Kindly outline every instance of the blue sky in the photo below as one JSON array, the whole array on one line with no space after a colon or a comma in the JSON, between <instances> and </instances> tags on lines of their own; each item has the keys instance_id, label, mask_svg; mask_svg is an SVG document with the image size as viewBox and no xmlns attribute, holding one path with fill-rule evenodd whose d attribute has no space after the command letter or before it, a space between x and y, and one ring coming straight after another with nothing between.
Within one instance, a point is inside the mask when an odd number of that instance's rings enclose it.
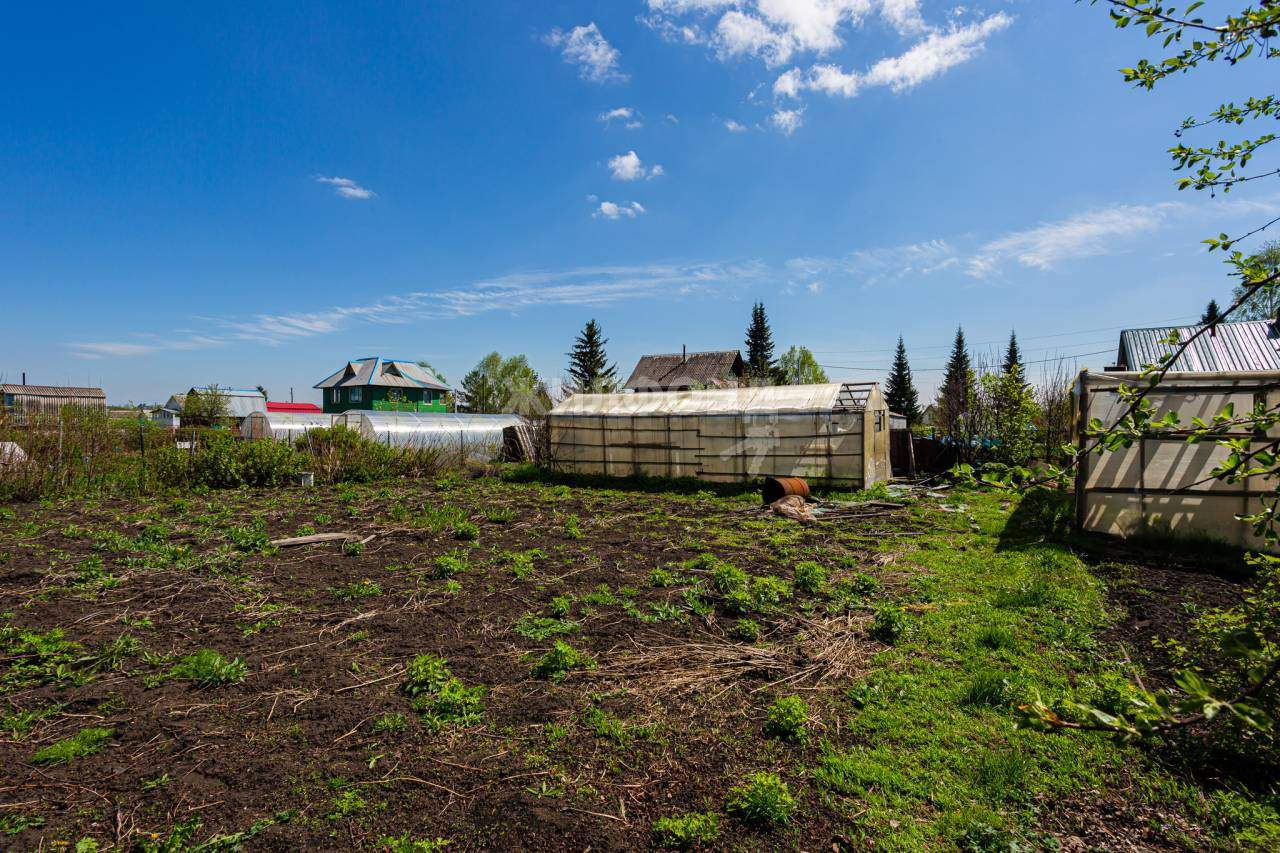
<instances>
[{"instance_id":1,"label":"blue sky","mask_svg":"<svg viewBox=\"0 0 1280 853\"><path fill-rule=\"evenodd\" d=\"M606 2L436 2L180 5L161 3L14 6L0 38L0 292L4 297L0 371L6 381L103 385L112 402L155 401L193 385L266 386L275 398L319 399L310 387L349 358L375 354L428 359L454 382L486 352L523 353L550 380L561 378L574 334L595 316L624 375L642 352L740 347L753 300L766 303L779 347L809 345L834 378L881 379L898 333L904 334L922 390L932 389L957 323L981 349L1017 328L1029 360L1084 353L1078 364L1102 368L1121 327L1191 319L1229 288L1221 262L1198 245L1209 234L1247 230L1280 206L1280 196L1258 189L1218 201L1175 191L1165 152L1182 117L1266 90L1261 64L1174 79L1153 94L1129 89L1115 70L1152 53L1138 33L1113 31L1103 9L1064 0L987 0L963 5L929 0L610 0Z\"/></svg>"}]
</instances>

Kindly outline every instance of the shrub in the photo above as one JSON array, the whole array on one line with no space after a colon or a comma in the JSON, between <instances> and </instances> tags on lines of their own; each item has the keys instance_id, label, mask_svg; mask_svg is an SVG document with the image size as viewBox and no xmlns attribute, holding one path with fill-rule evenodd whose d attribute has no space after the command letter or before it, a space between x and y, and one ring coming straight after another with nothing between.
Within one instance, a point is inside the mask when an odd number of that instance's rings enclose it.
<instances>
[{"instance_id":1,"label":"shrub","mask_svg":"<svg viewBox=\"0 0 1280 853\"><path fill-rule=\"evenodd\" d=\"M360 540L345 540L342 545L342 551L345 556L358 556L364 552L364 543Z\"/></svg>"},{"instance_id":2,"label":"shrub","mask_svg":"<svg viewBox=\"0 0 1280 853\"><path fill-rule=\"evenodd\" d=\"M811 594L816 594L822 591L827 583L827 573L825 568L819 563L812 561L803 561L796 564L794 568L794 588L800 591Z\"/></svg>"},{"instance_id":3,"label":"shrub","mask_svg":"<svg viewBox=\"0 0 1280 853\"><path fill-rule=\"evenodd\" d=\"M94 727L84 729L69 737L58 741L39 750L31 757L31 763L39 765L49 765L63 763L95 754L101 751L114 734L114 730L109 728Z\"/></svg>"},{"instance_id":4,"label":"shrub","mask_svg":"<svg viewBox=\"0 0 1280 853\"><path fill-rule=\"evenodd\" d=\"M795 743L803 743L807 738L806 724L808 720L809 708L804 699L798 696L786 696L775 700L768 710L764 730L764 735Z\"/></svg>"},{"instance_id":5,"label":"shrub","mask_svg":"<svg viewBox=\"0 0 1280 853\"><path fill-rule=\"evenodd\" d=\"M407 665L405 679L401 686L401 692L411 698L426 694L438 693L451 676L445 659L430 653L416 655Z\"/></svg>"},{"instance_id":6,"label":"shrub","mask_svg":"<svg viewBox=\"0 0 1280 853\"><path fill-rule=\"evenodd\" d=\"M871 637L887 644L892 645L904 636L908 627L908 622L905 614L899 607L885 604L876 609L870 631Z\"/></svg>"},{"instance_id":7,"label":"shrub","mask_svg":"<svg viewBox=\"0 0 1280 853\"><path fill-rule=\"evenodd\" d=\"M713 812L690 812L678 815L660 818L653 823L652 830L655 844L660 847L685 849L717 841L719 837L719 816Z\"/></svg>"},{"instance_id":8,"label":"shrub","mask_svg":"<svg viewBox=\"0 0 1280 853\"><path fill-rule=\"evenodd\" d=\"M197 688L211 688L243 681L247 673L247 667L243 660L238 657L229 660L215 650L203 649L182 659L169 670L172 677L190 681Z\"/></svg>"},{"instance_id":9,"label":"shrub","mask_svg":"<svg viewBox=\"0 0 1280 853\"><path fill-rule=\"evenodd\" d=\"M795 807L795 801L786 783L772 772L756 772L748 776L742 784L732 789L727 798L727 811L745 822L768 825L787 824Z\"/></svg>"},{"instance_id":10,"label":"shrub","mask_svg":"<svg viewBox=\"0 0 1280 853\"><path fill-rule=\"evenodd\" d=\"M746 642L754 642L759 639L760 631L760 625L755 621L751 619L741 618L735 623L730 630L730 636L736 639Z\"/></svg>"},{"instance_id":11,"label":"shrub","mask_svg":"<svg viewBox=\"0 0 1280 853\"><path fill-rule=\"evenodd\" d=\"M541 617L530 614L525 614L514 624L513 629L516 633L528 639L540 642L552 637L575 633L581 628L577 622L563 618Z\"/></svg>"},{"instance_id":12,"label":"shrub","mask_svg":"<svg viewBox=\"0 0 1280 853\"><path fill-rule=\"evenodd\" d=\"M564 641L556 640L551 649L542 656L533 667L531 672L534 677L558 683L573 669L587 669L595 666L595 660L588 655L575 649Z\"/></svg>"},{"instance_id":13,"label":"shrub","mask_svg":"<svg viewBox=\"0 0 1280 853\"><path fill-rule=\"evenodd\" d=\"M572 539L581 539L584 535L581 529L580 520L577 515L570 515L565 519L564 526L564 531L567 538Z\"/></svg>"}]
</instances>

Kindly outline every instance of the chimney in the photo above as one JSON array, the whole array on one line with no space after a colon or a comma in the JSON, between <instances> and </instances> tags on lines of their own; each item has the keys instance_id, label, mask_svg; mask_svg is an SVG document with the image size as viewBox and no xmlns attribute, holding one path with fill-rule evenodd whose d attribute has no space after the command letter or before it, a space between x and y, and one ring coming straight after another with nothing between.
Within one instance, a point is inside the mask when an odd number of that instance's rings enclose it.
<instances>
[{"instance_id":1,"label":"chimney","mask_svg":"<svg viewBox=\"0 0 1280 853\"><path fill-rule=\"evenodd\" d=\"M682 364L687 362L687 345L682 345ZM25 385L25 379L24 382Z\"/></svg>"},{"instance_id":2,"label":"chimney","mask_svg":"<svg viewBox=\"0 0 1280 853\"><path fill-rule=\"evenodd\" d=\"M23 371L22 374L22 383L20 383L24 386L27 384L25 371Z\"/></svg>"}]
</instances>

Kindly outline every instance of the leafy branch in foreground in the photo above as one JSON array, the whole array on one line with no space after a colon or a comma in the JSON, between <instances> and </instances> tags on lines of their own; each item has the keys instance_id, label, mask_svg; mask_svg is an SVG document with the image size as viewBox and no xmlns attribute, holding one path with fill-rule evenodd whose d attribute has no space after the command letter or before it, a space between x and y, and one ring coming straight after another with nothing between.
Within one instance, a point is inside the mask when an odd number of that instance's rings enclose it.
<instances>
[{"instance_id":1,"label":"leafy branch in foreground","mask_svg":"<svg viewBox=\"0 0 1280 853\"><path fill-rule=\"evenodd\" d=\"M1185 428L1174 411L1158 418L1150 397L1185 351L1245 306L1274 295L1280 275L1272 254L1247 255L1235 246L1280 221L1280 216L1236 238L1224 233L1204 241L1210 251L1229 252L1226 262L1239 280L1232 305L1183 339L1176 331L1164 342L1172 348L1164 357L1140 370L1141 386L1121 385L1117 393L1126 408L1110 426L1094 418L1082 432L1088 444L1076 450L1069 468L1077 466L1086 455L1123 449L1148 436L1181 437L1189 444L1214 442L1227 451L1226 457L1195 486L1211 480L1233 483L1248 477L1272 483L1271 494L1261 499L1258 513L1237 515L1270 545L1280 541L1277 528L1280 511L1280 439L1269 440L1268 430L1280 423L1280 407L1260 402L1242 415L1229 405L1211 419L1195 418ZM1280 669L1280 652L1274 641L1280 609L1252 611L1218 636L1212 677L1196 666L1177 672L1172 679L1180 692L1148 690L1139 677L1123 699L1106 710L1088 702L1065 701L1060 714L1038 697L1019 707L1019 725L1045 730L1068 729L1110 732L1123 739L1147 737L1228 716L1253 731L1274 734L1274 686ZM1269 42L1280 33L1280 0L1262 0L1212 24L1194 14L1204 3L1192 2L1182 10L1161 0L1105 0L1115 27L1141 26L1148 38L1162 38L1162 48L1172 53L1154 61L1142 58L1136 66L1120 70L1126 81L1149 91L1171 74L1188 73L1206 63L1223 61L1232 66L1254 55L1264 60L1280 58L1280 51ZM1174 134L1180 141L1169 150L1175 170L1193 173L1178 179L1178 188L1229 192L1233 186L1280 175L1280 168L1246 171L1257 154L1277 139L1276 133L1194 147L1181 142L1183 134L1214 125L1226 127L1280 119L1280 98L1268 95L1246 99L1242 105L1223 103L1207 119L1186 118ZM1047 479L1064 477L1065 470L1057 469Z\"/></svg>"},{"instance_id":2,"label":"leafy branch in foreground","mask_svg":"<svg viewBox=\"0 0 1280 853\"><path fill-rule=\"evenodd\" d=\"M1194 670L1180 671L1172 677L1183 695L1163 691L1150 691L1140 684L1126 695L1123 706L1111 712L1084 702L1066 702L1064 711L1080 719L1066 719L1037 697L1019 707L1018 727L1044 730L1067 729L1110 732L1122 739L1146 738L1202 722L1210 722L1226 712L1254 730L1271 733L1274 729L1274 718L1255 700L1275 680L1280 670L1280 655L1265 656L1266 643L1253 630L1243 629L1230 634L1221 649L1228 656L1246 662L1247 685L1229 697L1216 685Z\"/></svg>"}]
</instances>

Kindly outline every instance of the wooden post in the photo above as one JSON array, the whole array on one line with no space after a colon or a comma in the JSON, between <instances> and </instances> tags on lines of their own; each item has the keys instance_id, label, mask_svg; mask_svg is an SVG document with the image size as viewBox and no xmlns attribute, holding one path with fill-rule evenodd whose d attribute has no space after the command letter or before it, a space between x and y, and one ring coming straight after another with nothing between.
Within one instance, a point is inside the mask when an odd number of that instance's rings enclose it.
<instances>
[{"instance_id":1,"label":"wooden post","mask_svg":"<svg viewBox=\"0 0 1280 853\"><path fill-rule=\"evenodd\" d=\"M1086 433L1089 420L1089 394L1087 386L1088 370L1083 370L1077 378L1079 392L1077 396L1077 454L1075 478L1075 496L1076 500L1075 527L1077 532L1084 530L1086 507L1086 491L1088 456L1083 453L1086 443Z\"/></svg>"}]
</instances>

